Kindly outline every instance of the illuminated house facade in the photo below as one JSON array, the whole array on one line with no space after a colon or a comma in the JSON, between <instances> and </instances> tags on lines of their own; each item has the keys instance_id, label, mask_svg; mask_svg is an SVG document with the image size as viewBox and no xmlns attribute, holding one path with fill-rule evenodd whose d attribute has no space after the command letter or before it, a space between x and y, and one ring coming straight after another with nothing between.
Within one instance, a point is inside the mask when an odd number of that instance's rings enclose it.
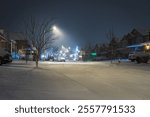
<instances>
[{"instance_id":1,"label":"illuminated house facade","mask_svg":"<svg viewBox=\"0 0 150 117\"><path fill-rule=\"evenodd\" d=\"M19 32L10 32L9 35L9 39L15 43L15 48L14 49L16 50L12 50L18 53L20 53L24 54L24 50L29 47L28 41L26 40L24 34Z\"/></svg>"}]
</instances>

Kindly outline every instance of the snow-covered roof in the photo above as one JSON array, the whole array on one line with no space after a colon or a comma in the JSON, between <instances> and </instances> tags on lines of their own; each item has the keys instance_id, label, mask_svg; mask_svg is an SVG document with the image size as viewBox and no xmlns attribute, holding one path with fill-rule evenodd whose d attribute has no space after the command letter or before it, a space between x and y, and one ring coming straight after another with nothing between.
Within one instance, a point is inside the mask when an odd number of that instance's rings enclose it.
<instances>
[{"instance_id":1,"label":"snow-covered roof","mask_svg":"<svg viewBox=\"0 0 150 117\"><path fill-rule=\"evenodd\" d=\"M8 41L6 38L1 35L0 36L0 42L1 40L4 41Z\"/></svg>"},{"instance_id":2,"label":"snow-covered roof","mask_svg":"<svg viewBox=\"0 0 150 117\"><path fill-rule=\"evenodd\" d=\"M132 48L144 46L140 44L136 44L134 45L127 46L127 48Z\"/></svg>"},{"instance_id":3,"label":"snow-covered roof","mask_svg":"<svg viewBox=\"0 0 150 117\"><path fill-rule=\"evenodd\" d=\"M127 45L128 48L141 47L141 46L149 44L150 46L150 42L143 42L145 43L136 44L128 46Z\"/></svg>"},{"instance_id":4,"label":"snow-covered roof","mask_svg":"<svg viewBox=\"0 0 150 117\"><path fill-rule=\"evenodd\" d=\"M144 45L149 44L150 46L150 42L145 42L140 44Z\"/></svg>"},{"instance_id":5,"label":"snow-covered roof","mask_svg":"<svg viewBox=\"0 0 150 117\"><path fill-rule=\"evenodd\" d=\"M9 39L12 40L26 40L24 34L20 32L12 32L10 33L9 34Z\"/></svg>"}]
</instances>

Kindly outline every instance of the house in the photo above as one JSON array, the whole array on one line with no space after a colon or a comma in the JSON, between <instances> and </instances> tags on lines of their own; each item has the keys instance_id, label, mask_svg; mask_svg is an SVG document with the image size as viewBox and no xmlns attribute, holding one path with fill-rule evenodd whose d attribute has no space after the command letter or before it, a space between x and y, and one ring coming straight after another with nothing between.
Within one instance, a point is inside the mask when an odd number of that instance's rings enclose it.
<instances>
[{"instance_id":1,"label":"house","mask_svg":"<svg viewBox=\"0 0 150 117\"><path fill-rule=\"evenodd\" d=\"M19 32L10 32L9 35L9 40L12 40L10 41L15 43L13 45L16 47L13 47L13 51L17 52L18 53L24 53L24 50L29 47L28 39L27 41L23 33Z\"/></svg>"},{"instance_id":2,"label":"house","mask_svg":"<svg viewBox=\"0 0 150 117\"><path fill-rule=\"evenodd\" d=\"M0 48L4 48L8 50L9 51L10 50L9 45L10 47L10 43L9 40L5 37L4 32L4 30L0 29Z\"/></svg>"},{"instance_id":3,"label":"house","mask_svg":"<svg viewBox=\"0 0 150 117\"><path fill-rule=\"evenodd\" d=\"M124 35L120 42L121 47L125 47L129 45L137 44L142 43L149 41L150 41L150 30L146 30L136 29L134 28L131 32L126 35Z\"/></svg>"}]
</instances>

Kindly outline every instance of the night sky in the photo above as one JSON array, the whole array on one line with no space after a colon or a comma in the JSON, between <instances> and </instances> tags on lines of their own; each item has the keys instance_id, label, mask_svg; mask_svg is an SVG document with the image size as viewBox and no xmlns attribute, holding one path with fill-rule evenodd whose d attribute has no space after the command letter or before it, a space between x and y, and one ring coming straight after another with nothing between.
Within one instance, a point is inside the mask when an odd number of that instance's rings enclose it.
<instances>
[{"instance_id":1,"label":"night sky","mask_svg":"<svg viewBox=\"0 0 150 117\"><path fill-rule=\"evenodd\" d=\"M106 34L109 30L113 28L115 35L121 38L125 34L129 32L134 28L146 29L150 29L150 0L0 0L0 27L10 31L21 31L22 23L24 19L31 16L35 16L37 18L44 18L57 17L56 24L60 29L64 31L67 36L63 39L59 39L59 43L61 43L67 46L71 45L76 46L74 45L84 46L90 43L94 44L97 43L101 43L106 42Z\"/></svg>"}]
</instances>

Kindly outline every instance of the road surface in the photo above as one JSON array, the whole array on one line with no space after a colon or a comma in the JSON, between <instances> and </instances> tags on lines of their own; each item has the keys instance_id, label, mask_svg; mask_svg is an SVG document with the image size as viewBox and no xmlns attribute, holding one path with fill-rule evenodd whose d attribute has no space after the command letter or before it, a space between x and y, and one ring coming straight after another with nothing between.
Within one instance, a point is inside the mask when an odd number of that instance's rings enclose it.
<instances>
[{"instance_id":1,"label":"road surface","mask_svg":"<svg viewBox=\"0 0 150 117\"><path fill-rule=\"evenodd\" d=\"M113 100L128 99L134 100L139 99L145 100L146 99L150 99L150 74L149 72L150 68L150 64L139 64L127 62L120 63L120 64L116 62L112 64L109 62L76 62L78 63L72 62L40 62L39 69L35 68L35 65L32 61L27 64L23 61L16 61L11 64L7 64L0 67L0 99L5 99L18 100L22 99L39 100L43 99L54 100L68 100L73 99L80 100L84 99L93 100L105 100L109 99Z\"/></svg>"}]
</instances>

